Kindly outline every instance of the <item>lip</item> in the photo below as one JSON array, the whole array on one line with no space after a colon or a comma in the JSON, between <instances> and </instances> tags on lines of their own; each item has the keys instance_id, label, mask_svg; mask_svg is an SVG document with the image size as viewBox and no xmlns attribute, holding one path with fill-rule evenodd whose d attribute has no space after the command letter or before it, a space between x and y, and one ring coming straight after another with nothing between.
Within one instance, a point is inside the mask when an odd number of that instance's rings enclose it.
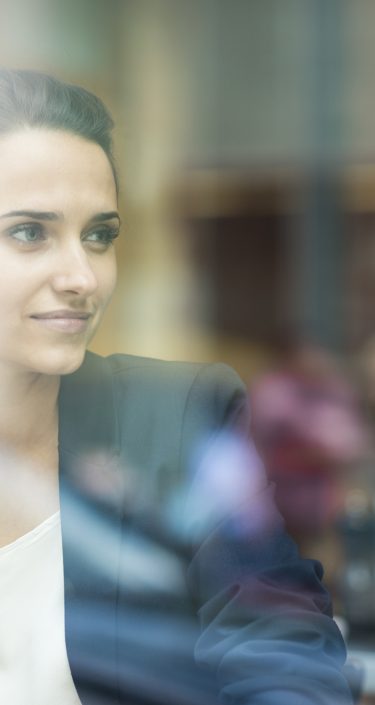
<instances>
[{"instance_id":1,"label":"lip","mask_svg":"<svg viewBox=\"0 0 375 705\"><path fill-rule=\"evenodd\" d=\"M56 331L70 333L79 333L85 331L88 325L89 320L93 314L91 312L67 310L57 310L55 311L45 312L31 315L30 318L34 320L45 328Z\"/></svg>"}]
</instances>

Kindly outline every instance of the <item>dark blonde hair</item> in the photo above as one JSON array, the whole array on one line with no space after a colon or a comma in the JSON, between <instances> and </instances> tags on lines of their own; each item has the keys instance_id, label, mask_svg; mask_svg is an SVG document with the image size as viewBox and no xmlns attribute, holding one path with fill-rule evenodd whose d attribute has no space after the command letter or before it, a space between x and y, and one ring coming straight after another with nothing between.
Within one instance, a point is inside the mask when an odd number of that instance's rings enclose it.
<instances>
[{"instance_id":1,"label":"dark blonde hair","mask_svg":"<svg viewBox=\"0 0 375 705\"><path fill-rule=\"evenodd\" d=\"M25 127L43 127L72 133L97 144L103 149L110 163L118 191L118 177L113 154L113 146L111 132L114 126L113 119L101 99L84 88L64 82L50 75L35 71L0 69L0 135Z\"/></svg>"}]
</instances>

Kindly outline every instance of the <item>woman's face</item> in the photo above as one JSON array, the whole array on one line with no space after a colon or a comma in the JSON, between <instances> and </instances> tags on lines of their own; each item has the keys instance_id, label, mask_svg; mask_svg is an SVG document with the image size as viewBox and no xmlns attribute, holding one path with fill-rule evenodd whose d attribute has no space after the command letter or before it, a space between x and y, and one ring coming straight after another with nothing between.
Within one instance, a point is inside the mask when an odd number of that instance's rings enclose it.
<instances>
[{"instance_id":1,"label":"woman's face","mask_svg":"<svg viewBox=\"0 0 375 705\"><path fill-rule=\"evenodd\" d=\"M113 175L107 156L99 146L80 137L61 131L31 128L0 136L0 368L12 366L23 371L57 375L73 372L82 363L86 347L97 327L114 288L116 277L115 253L112 241L119 231L116 189Z\"/></svg>"}]
</instances>

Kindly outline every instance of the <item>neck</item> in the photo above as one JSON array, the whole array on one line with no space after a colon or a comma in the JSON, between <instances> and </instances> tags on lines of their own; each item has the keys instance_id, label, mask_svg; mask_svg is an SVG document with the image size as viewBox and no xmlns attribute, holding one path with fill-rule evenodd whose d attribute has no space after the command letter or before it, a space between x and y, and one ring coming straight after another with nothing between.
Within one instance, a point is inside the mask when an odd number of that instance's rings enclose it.
<instances>
[{"instance_id":1,"label":"neck","mask_svg":"<svg viewBox=\"0 0 375 705\"><path fill-rule=\"evenodd\" d=\"M0 367L0 443L15 449L21 453L31 452L39 447L53 444L57 445L57 427L58 421L57 406L60 378L55 376L27 373L8 369L4 372Z\"/></svg>"},{"instance_id":2,"label":"neck","mask_svg":"<svg viewBox=\"0 0 375 705\"><path fill-rule=\"evenodd\" d=\"M58 413L57 406L59 386L59 377L21 373L12 369L5 370L0 364L0 546L6 545L36 526L59 509L58 467Z\"/></svg>"}]
</instances>

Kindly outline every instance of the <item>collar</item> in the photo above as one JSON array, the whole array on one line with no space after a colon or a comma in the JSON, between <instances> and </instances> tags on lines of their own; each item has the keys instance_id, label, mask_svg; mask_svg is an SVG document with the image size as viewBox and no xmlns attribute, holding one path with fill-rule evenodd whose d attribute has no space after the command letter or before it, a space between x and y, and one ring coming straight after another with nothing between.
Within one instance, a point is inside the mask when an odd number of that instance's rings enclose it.
<instances>
[{"instance_id":1,"label":"collar","mask_svg":"<svg viewBox=\"0 0 375 705\"><path fill-rule=\"evenodd\" d=\"M118 432L117 415L115 409L113 384L111 368L108 360L87 351L83 364L75 373L62 377L59 396L59 445L60 451L75 455L100 448L116 452L118 447Z\"/></svg>"}]
</instances>

